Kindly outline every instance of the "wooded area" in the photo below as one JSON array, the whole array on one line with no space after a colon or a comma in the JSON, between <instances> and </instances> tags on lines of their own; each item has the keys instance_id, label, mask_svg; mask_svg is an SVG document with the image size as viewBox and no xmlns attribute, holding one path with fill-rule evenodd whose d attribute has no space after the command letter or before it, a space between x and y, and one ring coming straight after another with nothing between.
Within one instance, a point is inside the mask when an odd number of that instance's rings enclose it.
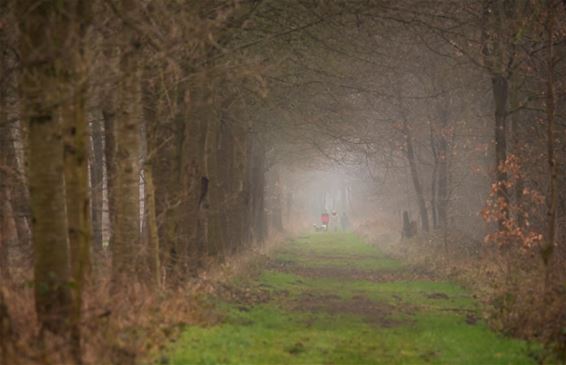
<instances>
[{"instance_id":1,"label":"wooded area","mask_svg":"<svg viewBox=\"0 0 566 365\"><path fill-rule=\"evenodd\" d=\"M542 343L554 354L566 355L566 2L558 0L333 0L142 0L0 0L0 364L135 363L141 342L129 331L142 323L145 313L172 308L189 315L192 303L180 304L204 283L210 270L238 261L300 231L311 230L325 209L347 215L356 231L374 239L384 231L395 233L394 251L427 260L439 271L461 272L482 291L493 329Z\"/></svg>"}]
</instances>

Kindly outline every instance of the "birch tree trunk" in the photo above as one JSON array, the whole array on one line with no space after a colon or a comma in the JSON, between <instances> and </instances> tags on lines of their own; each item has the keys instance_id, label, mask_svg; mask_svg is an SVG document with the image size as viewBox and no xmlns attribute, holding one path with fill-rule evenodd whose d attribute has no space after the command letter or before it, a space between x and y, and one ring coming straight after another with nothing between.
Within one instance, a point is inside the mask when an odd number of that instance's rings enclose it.
<instances>
[{"instance_id":1,"label":"birch tree trunk","mask_svg":"<svg viewBox=\"0 0 566 365\"><path fill-rule=\"evenodd\" d=\"M115 200L116 191L115 188L116 164L116 148L114 127L115 121L115 111L114 102L105 96L103 103L102 111L104 126L104 156L106 176L107 206L109 226L108 246L111 248L114 244L114 228L116 227Z\"/></svg>"}]
</instances>

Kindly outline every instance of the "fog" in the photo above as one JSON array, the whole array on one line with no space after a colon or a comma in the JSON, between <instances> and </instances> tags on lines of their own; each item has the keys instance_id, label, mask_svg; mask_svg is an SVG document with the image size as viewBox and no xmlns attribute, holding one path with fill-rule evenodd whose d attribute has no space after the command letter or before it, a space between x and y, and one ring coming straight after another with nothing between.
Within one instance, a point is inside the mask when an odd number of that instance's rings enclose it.
<instances>
[{"instance_id":1,"label":"fog","mask_svg":"<svg viewBox=\"0 0 566 365\"><path fill-rule=\"evenodd\" d=\"M566 269L566 2L557 0L142 0L45 1L7 0L0 2L0 364L35 364L368 363L558 363L565 360Z\"/></svg>"}]
</instances>

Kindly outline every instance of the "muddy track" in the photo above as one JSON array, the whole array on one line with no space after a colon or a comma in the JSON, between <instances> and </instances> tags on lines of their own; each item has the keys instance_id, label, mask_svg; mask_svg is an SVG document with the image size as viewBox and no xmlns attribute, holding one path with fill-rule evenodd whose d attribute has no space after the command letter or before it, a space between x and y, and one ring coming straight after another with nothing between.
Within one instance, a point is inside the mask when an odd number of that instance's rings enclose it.
<instances>
[{"instance_id":1,"label":"muddy track","mask_svg":"<svg viewBox=\"0 0 566 365\"><path fill-rule=\"evenodd\" d=\"M389 328L399 325L408 323L407 320L394 319L393 316L401 313L409 315L415 311L415 307L408 305L391 304L384 302L377 302L370 299L364 295L356 295L349 299L344 299L336 295L329 295L319 294L312 292L305 292L292 302L288 309L296 311L318 313L322 312L333 315L349 314L361 317L367 323L378 327Z\"/></svg>"},{"instance_id":2,"label":"muddy track","mask_svg":"<svg viewBox=\"0 0 566 365\"><path fill-rule=\"evenodd\" d=\"M434 278L430 272L419 270L411 270L407 269L397 270L364 270L353 267L335 267L331 266L323 267L309 267L301 265L291 261L270 260L265 269L294 274L305 277L314 278L326 278L348 280L362 280L376 282L406 281L419 280L433 280Z\"/></svg>"}]
</instances>

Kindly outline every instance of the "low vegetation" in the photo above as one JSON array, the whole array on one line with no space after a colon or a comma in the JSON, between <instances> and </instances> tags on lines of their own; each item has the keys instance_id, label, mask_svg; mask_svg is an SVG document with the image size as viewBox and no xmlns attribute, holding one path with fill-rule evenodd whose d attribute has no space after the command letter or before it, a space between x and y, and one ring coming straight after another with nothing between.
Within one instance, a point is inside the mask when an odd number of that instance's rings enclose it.
<instances>
[{"instance_id":1,"label":"low vegetation","mask_svg":"<svg viewBox=\"0 0 566 365\"><path fill-rule=\"evenodd\" d=\"M363 231L367 241L374 244L389 256L400 260L416 270L426 270L436 277L458 283L468 289L481 306L482 316L487 324L494 330L507 335L525 339L544 345L546 350L538 354L538 360L562 363L566 362L566 286L559 282L550 289L545 286L545 271L541 262L527 252L515 252L501 249L479 242L472 242L464 235L451 234L446 236L441 233L421 236L399 242L390 238L395 235L380 233L366 227ZM459 242L459 247L452 243Z\"/></svg>"},{"instance_id":2,"label":"low vegetation","mask_svg":"<svg viewBox=\"0 0 566 365\"><path fill-rule=\"evenodd\" d=\"M541 346L503 336L490 330L481 315L481 310L469 291L449 281L434 279L424 272L418 272L396 260L388 258L374 246L364 243L353 234L330 234L322 233L302 237L284 246L265 260L263 269L231 281L226 290L208 298L214 309L221 316L221 320L208 324L188 327L174 344L156 360L157 364L181 365L186 364L404 364L432 363L451 364L535 364ZM368 262L364 268L357 267L360 257ZM362 272L368 275L364 280L356 277Z\"/></svg>"}]
</instances>

